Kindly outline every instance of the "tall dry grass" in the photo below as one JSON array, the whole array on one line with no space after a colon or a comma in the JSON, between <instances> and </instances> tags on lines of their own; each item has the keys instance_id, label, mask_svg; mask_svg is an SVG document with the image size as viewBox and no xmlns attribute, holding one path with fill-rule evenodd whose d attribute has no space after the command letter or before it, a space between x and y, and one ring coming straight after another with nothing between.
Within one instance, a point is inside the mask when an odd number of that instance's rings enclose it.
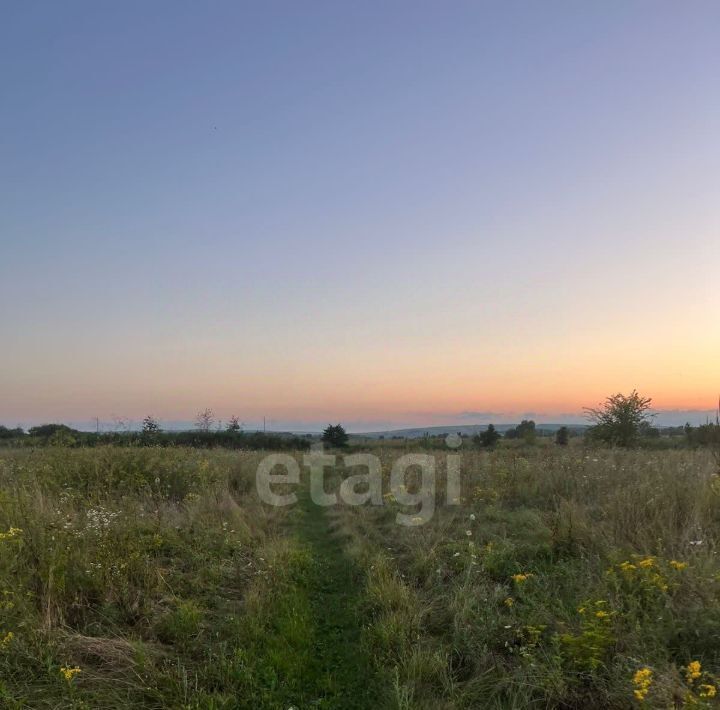
<instances>
[{"instance_id":1,"label":"tall dry grass","mask_svg":"<svg viewBox=\"0 0 720 710\"><path fill-rule=\"evenodd\" d=\"M392 497L385 508L349 508L343 512L343 524L352 541L349 547L366 569L370 617L366 640L397 676L396 704L405 708L548 707L626 708L643 703L647 707L711 706L715 701L720 660L720 567L716 556L720 539L720 483L709 451L625 451L576 447L521 447L490 452L468 451L463 454L463 493L461 506L440 507L431 522L417 529L395 525ZM688 681L686 667L698 660L703 671ZM633 681L638 670L650 675L646 687ZM386 470L393 459L392 452L386 452ZM438 453L441 479L443 451Z\"/></svg>"}]
</instances>

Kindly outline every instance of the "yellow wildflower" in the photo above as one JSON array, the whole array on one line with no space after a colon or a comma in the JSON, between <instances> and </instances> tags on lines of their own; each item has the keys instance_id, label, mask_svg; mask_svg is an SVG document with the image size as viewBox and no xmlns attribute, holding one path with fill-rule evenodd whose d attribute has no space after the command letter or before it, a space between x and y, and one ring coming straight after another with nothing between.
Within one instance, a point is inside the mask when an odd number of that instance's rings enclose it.
<instances>
[{"instance_id":1,"label":"yellow wildflower","mask_svg":"<svg viewBox=\"0 0 720 710\"><path fill-rule=\"evenodd\" d=\"M643 702L649 691L650 686L652 682L652 670L647 667L644 667L635 672L632 680L634 687L634 696L638 701Z\"/></svg>"},{"instance_id":2,"label":"yellow wildflower","mask_svg":"<svg viewBox=\"0 0 720 710\"><path fill-rule=\"evenodd\" d=\"M512 578L515 583L519 584L523 583L534 575L531 573L521 573L513 575L512 574Z\"/></svg>"},{"instance_id":3,"label":"yellow wildflower","mask_svg":"<svg viewBox=\"0 0 720 710\"><path fill-rule=\"evenodd\" d=\"M668 586L662 576L656 573L651 576L650 581L659 589L664 592L668 591Z\"/></svg>"},{"instance_id":4,"label":"yellow wildflower","mask_svg":"<svg viewBox=\"0 0 720 710\"><path fill-rule=\"evenodd\" d=\"M715 686L708 684L701 684L699 687L699 696L702 698L711 698L716 696L717 690Z\"/></svg>"},{"instance_id":5,"label":"yellow wildflower","mask_svg":"<svg viewBox=\"0 0 720 710\"><path fill-rule=\"evenodd\" d=\"M513 606L514 604L514 599L511 597L507 597L503 602L503 604L509 608Z\"/></svg>"},{"instance_id":6,"label":"yellow wildflower","mask_svg":"<svg viewBox=\"0 0 720 710\"><path fill-rule=\"evenodd\" d=\"M698 661L691 661L686 668L686 678L688 683L691 683L695 680L701 676L702 672L701 667L701 663Z\"/></svg>"},{"instance_id":7,"label":"yellow wildflower","mask_svg":"<svg viewBox=\"0 0 720 710\"><path fill-rule=\"evenodd\" d=\"M72 682L75 676L81 672L81 669L77 666L73 667L63 667L59 670L67 682Z\"/></svg>"},{"instance_id":8,"label":"yellow wildflower","mask_svg":"<svg viewBox=\"0 0 720 710\"><path fill-rule=\"evenodd\" d=\"M670 563L670 566L679 571L684 569L689 565L687 564L689 563L680 561L674 560L670 560L669 565Z\"/></svg>"},{"instance_id":9,"label":"yellow wildflower","mask_svg":"<svg viewBox=\"0 0 720 710\"><path fill-rule=\"evenodd\" d=\"M627 561L625 561L619 565L619 567L623 572L627 573L631 573L637 569L635 565Z\"/></svg>"},{"instance_id":10,"label":"yellow wildflower","mask_svg":"<svg viewBox=\"0 0 720 710\"><path fill-rule=\"evenodd\" d=\"M0 540L15 538L23 532L22 529L11 526L6 533L0 533Z\"/></svg>"},{"instance_id":11,"label":"yellow wildflower","mask_svg":"<svg viewBox=\"0 0 720 710\"><path fill-rule=\"evenodd\" d=\"M5 650L12 641L14 637L14 633L12 631L8 631L0 640L0 650Z\"/></svg>"},{"instance_id":12,"label":"yellow wildflower","mask_svg":"<svg viewBox=\"0 0 720 710\"><path fill-rule=\"evenodd\" d=\"M655 563L655 562L654 558L650 557L644 559L639 561L638 565L642 568L647 568L652 567Z\"/></svg>"},{"instance_id":13,"label":"yellow wildflower","mask_svg":"<svg viewBox=\"0 0 720 710\"><path fill-rule=\"evenodd\" d=\"M600 619L605 619L610 617L610 613L606 611L600 610L595 612L595 616Z\"/></svg>"}]
</instances>

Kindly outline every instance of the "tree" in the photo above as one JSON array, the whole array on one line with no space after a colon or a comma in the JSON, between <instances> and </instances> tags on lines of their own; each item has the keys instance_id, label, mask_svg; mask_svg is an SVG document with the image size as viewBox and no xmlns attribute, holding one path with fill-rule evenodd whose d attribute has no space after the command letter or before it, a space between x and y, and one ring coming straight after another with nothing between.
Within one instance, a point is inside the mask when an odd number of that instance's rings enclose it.
<instances>
[{"instance_id":1,"label":"tree","mask_svg":"<svg viewBox=\"0 0 720 710\"><path fill-rule=\"evenodd\" d=\"M238 433L242 431L242 425L237 416L233 415L230 418L226 428L227 432Z\"/></svg>"},{"instance_id":2,"label":"tree","mask_svg":"<svg viewBox=\"0 0 720 710\"><path fill-rule=\"evenodd\" d=\"M493 424L489 424L485 430L474 437L474 442L485 448L493 448L501 438L501 436L494 426Z\"/></svg>"},{"instance_id":3,"label":"tree","mask_svg":"<svg viewBox=\"0 0 720 710\"><path fill-rule=\"evenodd\" d=\"M18 438L24 436L24 430L20 427L13 429L0 425L0 439L7 439Z\"/></svg>"},{"instance_id":4,"label":"tree","mask_svg":"<svg viewBox=\"0 0 720 710\"><path fill-rule=\"evenodd\" d=\"M564 446L568 445L569 441L569 430L567 426L562 426L557 430L555 438L555 442L557 445Z\"/></svg>"},{"instance_id":5,"label":"tree","mask_svg":"<svg viewBox=\"0 0 720 710\"><path fill-rule=\"evenodd\" d=\"M208 408L198 413L196 417L196 427L199 431L206 432L210 431L211 428L214 421L214 414L212 410Z\"/></svg>"},{"instance_id":6,"label":"tree","mask_svg":"<svg viewBox=\"0 0 720 710\"><path fill-rule=\"evenodd\" d=\"M693 441L693 428L689 422L686 422L683 428L683 430L687 444L691 444Z\"/></svg>"},{"instance_id":7,"label":"tree","mask_svg":"<svg viewBox=\"0 0 720 710\"><path fill-rule=\"evenodd\" d=\"M641 396L637 391L633 390L630 395L626 396L619 393L606 398L605 402L598 408L585 408L588 419L595 424L589 431L590 436L604 442L623 447L628 447L634 444L641 431L649 427L651 420L649 413L652 400Z\"/></svg>"},{"instance_id":8,"label":"tree","mask_svg":"<svg viewBox=\"0 0 720 710\"><path fill-rule=\"evenodd\" d=\"M74 435L70 432L74 431L67 427L57 430L48 440L48 444L52 446L63 447L71 447L77 445L77 440Z\"/></svg>"},{"instance_id":9,"label":"tree","mask_svg":"<svg viewBox=\"0 0 720 710\"><path fill-rule=\"evenodd\" d=\"M153 434L157 434L161 432L161 428L159 423L157 419L151 415L147 415L143 420L142 429L142 433L148 435Z\"/></svg>"},{"instance_id":10,"label":"tree","mask_svg":"<svg viewBox=\"0 0 720 710\"><path fill-rule=\"evenodd\" d=\"M63 424L45 424L32 427L28 430L29 436L48 439L59 433L62 435L68 435L72 437L80 433L80 432Z\"/></svg>"},{"instance_id":11,"label":"tree","mask_svg":"<svg viewBox=\"0 0 720 710\"><path fill-rule=\"evenodd\" d=\"M505 438L510 439L524 439L528 443L533 443L536 437L536 423L532 420L527 420L523 419L519 425L509 430L505 434Z\"/></svg>"},{"instance_id":12,"label":"tree","mask_svg":"<svg viewBox=\"0 0 720 710\"><path fill-rule=\"evenodd\" d=\"M348 442L348 436L344 428L340 424L334 425L336 426L330 425L323 431L322 437L322 441L329 446L335 448L343 448L347 446Z\"/></svg>"}]
</instances>

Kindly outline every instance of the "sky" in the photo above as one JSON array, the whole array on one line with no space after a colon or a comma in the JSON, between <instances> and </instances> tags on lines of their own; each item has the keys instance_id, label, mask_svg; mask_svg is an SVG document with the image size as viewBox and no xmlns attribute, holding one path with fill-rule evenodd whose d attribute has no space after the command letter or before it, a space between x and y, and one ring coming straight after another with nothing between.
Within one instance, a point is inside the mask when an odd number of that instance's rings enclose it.
<instances>
[{"instance_id":1,"label":"sky","mask_svg":"<svg viewBox=\"0 0 720 710\"><path fill-rule=\"evenodd\" d=\"M223 417L298 429L341 420L354 430L509 419L531 411L546 421L571 419L609 394L637 389L660 409L703 414L717 403L720 376L720 3L709 1L507 2L393 0L389 2L78 2L5 1L0 30L0 424L135 419L151 413L164 421L190 420L207 406Z\"/></svg>"}]
</instances>

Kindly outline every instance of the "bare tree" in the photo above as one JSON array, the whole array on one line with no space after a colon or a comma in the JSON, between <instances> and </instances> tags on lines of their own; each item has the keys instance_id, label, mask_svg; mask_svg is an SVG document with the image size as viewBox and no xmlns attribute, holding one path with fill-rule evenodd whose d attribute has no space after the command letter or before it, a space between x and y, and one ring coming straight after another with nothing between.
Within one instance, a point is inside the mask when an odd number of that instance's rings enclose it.
<instances>
[{"instance_id":1,"label":"bare tree","mask_svg":"<svg viewBox=\"0 0 720 710\"><path fill-rule=\"evenodd\" d=\"M229 432L239 433L242 429L242 424L237 416L234 415L230 417L226 430Z\"/></svg>"},{"instance_id":2,"label":"bare tree","mask_svg":"<svg viewBox=\"0 0 720 710\"><path fill-rule=\"evenodd\" d=\"M160 424L156 418L152 415L148 415L143 419L142 430L143 434L156 434L161 432Z\"/></svg>"},{"instance_id":3,"label":"bare tree","mask_svg":"<svg viewBox=\"0 0 720 710\"><path fill-rule=\"evenodd\" d=\"M214 414L212 410L207 408L203 411L198 413L196 417L196 428L200 431L206 432L210 431L214 421Z\"/></svg>"}]
</instances>

